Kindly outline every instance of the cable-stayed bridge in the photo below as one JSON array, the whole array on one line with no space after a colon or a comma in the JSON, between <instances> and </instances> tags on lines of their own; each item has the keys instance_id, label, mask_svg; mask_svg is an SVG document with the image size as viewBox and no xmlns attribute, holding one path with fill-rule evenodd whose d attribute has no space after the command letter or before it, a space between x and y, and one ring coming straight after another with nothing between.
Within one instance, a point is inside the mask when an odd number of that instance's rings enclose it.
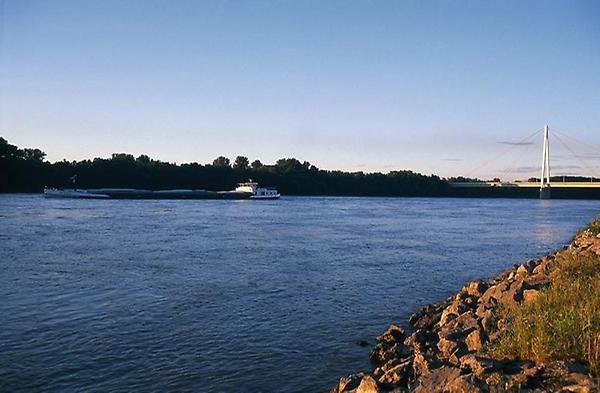
<instances>
[{"instance_id":1,"label":"cable-stayed bridge","mask_svg":"<svg viewBox=\"0 0 600 393\"><path fill-rule=\"evenodd\" d=\"M600 178L593 167L582 155L577 153L578 148L584 147L590 150L600 158L600 148L577 139L550 128L547 126L529 135L519 142L510 143L510 147L469 173L473 173L506 155L509 151L518 146L525 146L532 145L535 138L543 133L542 154L541 164L539 168L540 177L526 180L519 180L504 182L497 179L493 181L480 181L454 182L450 183L457 195L466 196L479 196L483 195L514 197L531 197L538 194L540 199L548 199L552 197L565 198L587 198L600 199ZM550 172L550 135L581 164L583 169L590 175L562 175L551 177ZM578 147L573 148L567 140L576 143Z\"/></svg>"}]
</instances>

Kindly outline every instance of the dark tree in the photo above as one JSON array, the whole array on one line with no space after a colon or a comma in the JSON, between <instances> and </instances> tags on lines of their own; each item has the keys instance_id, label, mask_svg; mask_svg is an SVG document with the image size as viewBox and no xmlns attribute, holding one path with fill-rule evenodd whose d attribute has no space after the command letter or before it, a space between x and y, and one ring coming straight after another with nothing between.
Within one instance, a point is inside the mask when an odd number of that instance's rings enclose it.
<instances>
[{"instance_id":1,"label":"dark tree","mask_svg":"<svg viewBox=\"0 0 600 393\"><path fill-rule=\"evenodd\" d=\"M38 149L25 148L24 150L23 148L23 158L27 160L34 161L42 162L47 154L42 151Z\"/></svg>"},{"instance_id":2,"label":"dark tree","mask_svg":"<svg viewBox=\"0 0 600 393\"><path fill-rule=\"evenodd\" d=\"M23 155L23 153L17 146L9 144L7 140L1 137L0 138L0 158L10 158L8 157L21 158Z\"/></svg>"},{"instance_id":3,"label":"dark tree","mask_svg":"<svg viewBox=\"0 0 600 393\"><path fill-rule=\"evenodd\" d=\"M237 156L235 160L233 165L233 169L241 170L245 170L248 169L249 165L249 161L247 157L241 156Z\"/></svg>"},{"instance_id":4,"label":"dark tree","mask_svg":"<svg viewBox=\"0 0 600 393\"><path fill-rule=\"evenodd\" d=\"M125 153L113 153L112 156L112 160L115 161L119 161L128 162L132 163L135 162L135 159L133 155Z\"/></svg>"},{"instance_id":5,"label":"dark tree","mask_svg":"<svg viewBox=\"0 0 600 393\"><path fill-rule=\"evenodd\" d=\"M251 164L251 168L254 169L259 169L263 167L263 165L261 161L257 159L258 160L254 160Z\"/></svg>"},{"instance_id":6,"label":"dark tree","mask_svg":"<svg viewBox=\"0 0 600 393\"><path fill-rule=\"evenodd\" d=\"M220 156L214 160L212 164L215 167L222 167L220 168L226 167L230 167L230 161L228 158L221 156Z\"/></svg>"},{"instance_id":7,"label":"dark tree","mask_svg":"<svg viewBox=\"0 0 600 393\"><path fill-rule=\"evenodd\" d=\"M150 160L149 156L142 154L136 158L136 162L139 164L143 165L147 165L150 164L151 160Z\"/></svg>"},{"instance_id":8,"label":"dark tree","mask_svg":"<svg viewBox=\"0 0 600 393\"><path fill-rule=\"evenodd\" d=\"M294 158L282 158L273 165L263 165L258 159L252 162L250 172L247 157L238 156L232 168L227 157L217 157L210 166L193 163L179 165L152 159L144 154L138 157L125 153L115 153L109 158L98 158L76 162L62 161L51 163L44 161L45 154L40 149L20 149L0 137L0 192L41 192L44 186L55 187L73 187L69 180L77 174L77 188L118 187L152 189L156 190L179 188L217 190L232 190L238 182L245 181L250 177L263 185L276 187L285 195L345 195L368 196L427 196L446 195L449 184L435 176L426 176L408 171L394 171L387 174L320 170L306 161L301 161Z\"/></svg>"}]
</instances>

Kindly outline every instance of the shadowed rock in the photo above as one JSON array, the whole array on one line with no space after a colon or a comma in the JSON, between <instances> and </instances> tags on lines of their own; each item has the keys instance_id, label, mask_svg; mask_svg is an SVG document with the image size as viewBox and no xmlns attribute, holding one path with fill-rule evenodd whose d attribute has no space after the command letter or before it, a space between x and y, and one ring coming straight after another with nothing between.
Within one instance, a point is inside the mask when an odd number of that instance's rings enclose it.
<instances>
[{"instance_id":1,"label":"shadowed rock","mask_svg":"<svg viewBox=\"0 0 600 393\"><path fill-rule=\"evenodd\" d=\"M389 361L396 358L401 359L410 356L412 352L412 348L404 344L405 336L404 330L396 324L392 324L383 334L377 337L377 343L369 355L371 362L374 366L381 366L385 364Z\"/></svg>"}]
</instances>

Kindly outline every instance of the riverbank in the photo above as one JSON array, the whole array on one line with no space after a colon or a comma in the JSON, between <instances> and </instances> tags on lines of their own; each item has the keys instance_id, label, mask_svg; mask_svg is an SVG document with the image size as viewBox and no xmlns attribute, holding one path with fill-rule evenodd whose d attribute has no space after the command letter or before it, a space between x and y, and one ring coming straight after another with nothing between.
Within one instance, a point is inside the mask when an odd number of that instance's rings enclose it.
<instances>
[{"instance_id":1,"label":"riverbank","mask_svg":"<svg viewBox=\"0 0 600 393\"><path fill-rule=\"evenodd\" d=\"M392 392L484 392L529 391L598 392L600 352L600 221L596 221L576 235L569 245L538 260L530 260L514 266L488 281L474 281L467 284L456 294L434 305L426 305L409 319L410 332L393 323L380 337L370 354L372 369L368 372L359 372L340 379L332 393L352 392L361 393Z\"/></svg>"}]
</instances>

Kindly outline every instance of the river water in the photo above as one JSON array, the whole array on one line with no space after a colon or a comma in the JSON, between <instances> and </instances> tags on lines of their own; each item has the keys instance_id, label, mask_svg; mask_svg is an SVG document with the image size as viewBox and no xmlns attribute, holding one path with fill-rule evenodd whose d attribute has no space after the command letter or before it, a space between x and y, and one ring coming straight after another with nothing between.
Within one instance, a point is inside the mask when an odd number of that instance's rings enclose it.
<instances>
[{"instance_id":1,"label":"river water","mask_svg":"<svg viewBox=\"0 0 600 393\"><path fill-rule=\"evenodd\" d=\"M285 197L277 201L158 201L48 200L39 195L0 195L0 391L91 392L285 392L323 392L333 387L340 376L368 367L368 352L376 336L394 321L406 325L406 319L424 303L442 300L471 279L488 277L526 258L539 256L568 242L574 233L600 212L600 201L485 199Z\"/></svg>"}]
</instances>

